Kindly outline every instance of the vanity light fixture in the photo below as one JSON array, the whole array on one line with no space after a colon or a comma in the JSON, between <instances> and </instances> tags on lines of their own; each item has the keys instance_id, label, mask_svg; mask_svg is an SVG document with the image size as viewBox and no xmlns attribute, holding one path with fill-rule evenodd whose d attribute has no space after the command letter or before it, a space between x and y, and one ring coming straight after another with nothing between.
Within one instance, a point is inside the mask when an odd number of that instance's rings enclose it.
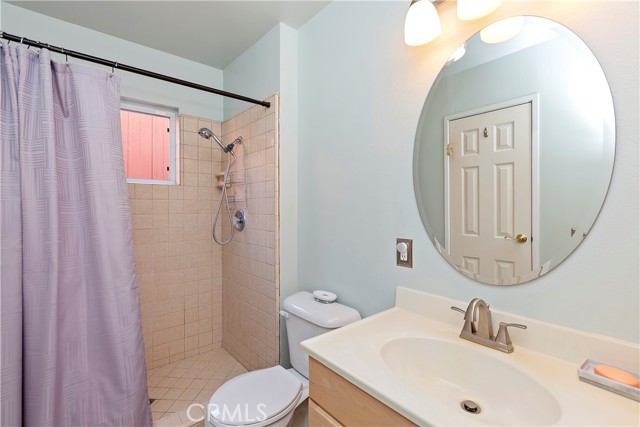
<instances>
[{"instance_id":1,"label":"vanity light fixture","mask_svg":"<svg viewBox=\"0 0 640 427\"><path fill-rule=\"evenodd\" d=\"M498 8L501 4L503 0L457 0L457 14L458 18L465 21L478 19L490 14Z\"/></svg>"},{"instance_id":2,"label":"vanity light fixture","mask_svg":"<svg viewBox=\"0 0 640 427\"><path fill-rule=\"evenodd\" d=\"M493 44L504 42L512 38L522 31L524 23L524 18L520 15L515 17L507 18L490 25L480 31L480 38L484 43Z\"/></svg>"},{"instance_id":3,"label":"vanity light fixture","mask_svg":"<svg viewBox=\"0 0 640 427\"><path fill-rule=\"evenodd\" d=\"M440 34L441 28L439 17L436 10L435 5L443 2L441 1L421 0L412 0L405 20L404 35L405 43L410 46L417 46L425 44L435 39Z\"/></svg>"},{"instance_id":4,"label":"vanity light fixture","mask_svg":"<svg viewBox=\"0 0 640 427\"><path fill-rule=\"evenodd\" d=\"M406 44L410 46L419 46L427 43L435 39L441 33L441 26L436 7L445 2L447 0L412 0L405 20L404 33L404 39ZM460 20L473 20L481 18L495 11L501 4L503 0L457 0L457 15Z\"/></svg>"}]
</instances>

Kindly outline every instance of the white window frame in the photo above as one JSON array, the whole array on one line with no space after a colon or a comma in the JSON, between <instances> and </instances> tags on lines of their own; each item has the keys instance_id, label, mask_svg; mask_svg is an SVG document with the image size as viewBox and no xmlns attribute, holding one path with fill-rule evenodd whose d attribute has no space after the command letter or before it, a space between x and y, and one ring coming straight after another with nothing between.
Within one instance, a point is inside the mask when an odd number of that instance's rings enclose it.
<instances>
[{"instance_id":1,"label":"white window frame","mask_svg":"<svg viewBox=\"0 0 640 427\"><path fill-rule=\"evenodd\" d=\"M174 108L150 103L128 98L121 98L121 110L141 113L165 117L169 118L169 136L168 140L169 148L169 171L168 180L132 178L127 178L127 183L146 184L177 185L177 155L178 151L177 130L177 124L178 110Z\"/></svg>"}]
</instances>

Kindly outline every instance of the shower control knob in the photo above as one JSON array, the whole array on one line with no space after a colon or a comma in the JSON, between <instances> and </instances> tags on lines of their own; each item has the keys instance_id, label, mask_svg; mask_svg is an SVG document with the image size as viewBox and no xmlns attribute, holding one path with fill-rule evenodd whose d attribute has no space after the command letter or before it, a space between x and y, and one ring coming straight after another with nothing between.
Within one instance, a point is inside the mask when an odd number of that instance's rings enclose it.
<instances>
[{"instance_id":1,"label":"shower control knob","mask_svg":"<svg viewBox=\"0 0 640 427\"><path fill-rule=\"evenodd\" d=\"M234 218L232 220L233 225L237 231L243 231L245 227L246 221L246 215L243 209L238 209L235 214Z\"/></svg>"}]
</instances>

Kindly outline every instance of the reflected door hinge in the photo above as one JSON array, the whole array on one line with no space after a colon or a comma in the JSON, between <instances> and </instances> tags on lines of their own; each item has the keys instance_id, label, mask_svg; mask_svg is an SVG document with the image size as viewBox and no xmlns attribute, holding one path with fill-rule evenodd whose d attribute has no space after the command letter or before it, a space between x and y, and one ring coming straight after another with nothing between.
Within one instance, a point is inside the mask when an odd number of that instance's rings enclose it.
<instances>
[{"instance_id":1,"label":"reflected door hinge","mask_svg":"<svg viewBox=\"0 0 640 427\"><path fill-rule=\"evenodd\" d=\"M453 147L450 143L446 145L446 151L449 156L453 155Z\"/></svg>"}]
</instances>

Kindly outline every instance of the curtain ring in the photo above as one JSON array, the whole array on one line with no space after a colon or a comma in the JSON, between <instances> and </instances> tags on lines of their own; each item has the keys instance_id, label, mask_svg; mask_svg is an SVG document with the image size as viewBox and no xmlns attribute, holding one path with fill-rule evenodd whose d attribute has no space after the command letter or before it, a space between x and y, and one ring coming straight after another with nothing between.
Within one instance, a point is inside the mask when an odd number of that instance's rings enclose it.
<instances>
[{"instance_id":1,"label":"curtain ring","mask_svg":"<svg viewBox=\"0 0 640 427\"><path fill-rule=\"evenodd\" d=\"M60 50L61 48L61 52L64 56L65 55L65 61L67 64L68 66L68 57L67 53L65 53L64 48L61 47Z\"/></svg>"},{"instance_id":2,"label":"curtain ring","mask_svg":"<svg viewBox=\"0 0 640 427\"><path fill-rule=\"evenodd\" d=\"M20 44L23 44L24 37L21 37Z\"/></svg>"}]
</instances>

